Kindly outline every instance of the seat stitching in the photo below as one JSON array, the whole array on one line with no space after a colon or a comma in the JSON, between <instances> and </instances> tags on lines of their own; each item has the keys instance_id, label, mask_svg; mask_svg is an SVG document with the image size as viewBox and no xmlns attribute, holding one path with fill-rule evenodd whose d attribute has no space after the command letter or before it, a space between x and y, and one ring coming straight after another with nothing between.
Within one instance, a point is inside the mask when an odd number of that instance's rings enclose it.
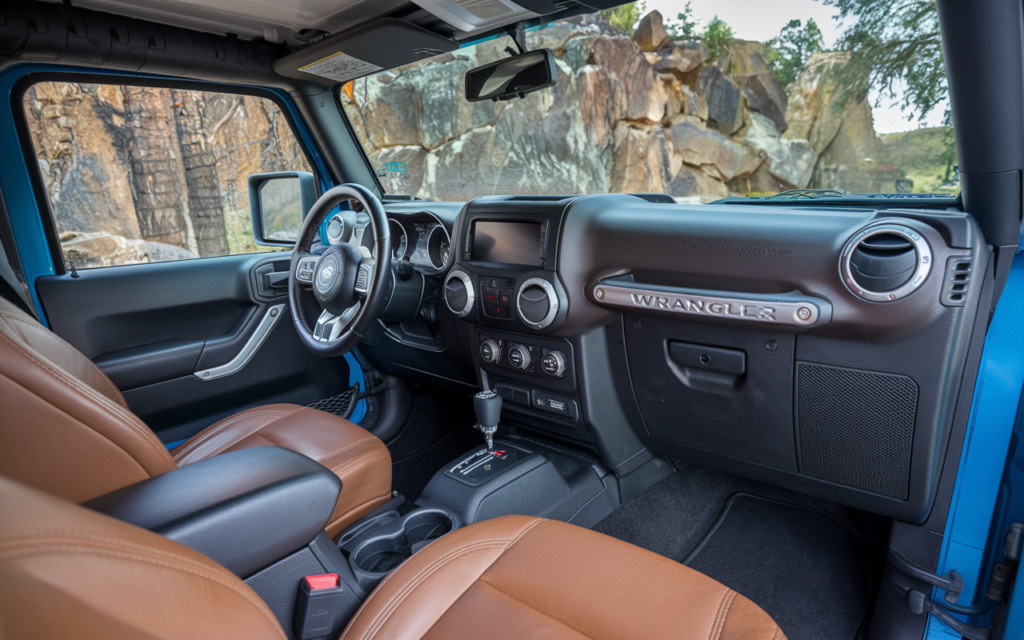
<instances>
[{"instance_id":1,"label":"seat stitching","mask_svg":"<svg viewBox=\"0 0 1024 640\"><path fill-rule=\"evenodd\" d=\"M224 428L250 417L263 417L263 416L280 418L288 414L283 414L271 411L256 411L252 412L244 412L231 416L213 426L208 433L202 434L194 441L186 444L178 456L183 456L195 449L198 445L207 441L214 436L222 432ZM260 424L258 428L262 428L272 423L273 420L264 424Z\"/></svg>"},{"instance_id":2,"label":"seat stitching","mask_svg":"<svg viewBox=\"0 0 1024 640\"><path fill-rule=\"evenodd\" d=\"M718 630L715 636L716 640L720 639L727 621L729 613L738 594L734 591L728 600L728 603L722 613L718 626Z\"/></svg>"},{"instance_id":3,"label":"seat stitching","mask_svg":"<svg viewBox=\"0 0 1024 640\"><path fill-rule=\"evenodd\" d=\"M707 638L710 640L713 636L722 607L725 599L731 590L725 587L719 601L716 607L715 614L712 619Z\"/></svg>"},{"instance_id":4,"label":"seat stitching","mask_svg":"<svg viewBox=\"0 0 1024 640\"><path fill-rule=\"evenodd\" d=\"M43 530L27 530L5 531L0 534L0 555L4 548L12 548L20 542L19 538L31 538L41 536L61 536L108 543L120 547L134 548L157 555L161 555L214 572L216 571L208 567L203 563L166 551L144 545L115 538L83 534L75 531L41 529ZM231 576L235 575L225 571L221 572L221 576Z\"/></svg>"},{"instance_id":5,"label":"seat stitching","mask_svg":"<svg viewBox=\"0 0 1024 640\"><path fill-rule=\"evenodd\" d=\"M500 589L495 585L485 580L481 577L476 581L493 589L500 594L542 616L562 625L584 637L591 637L585 633L566 622L537 609L506 592Z\"/></svg>"},{"instance_id":6,"label":"seat stitching","mask_svg":"<svg viewBox=\"0 0 1024 640\"><path fill-rule=\"evenodd\" d=\"M408 593L437 570L445 565L450 561L479 550L491 548L507 548L507 539L494 539L484 541L456 549L435 560L427 567L416 574L412 581L403 586L396 595L391 598L374 618L362 638L372 638L383 625L400 603L408 597ZM374 591L379 591L387 579ZM397 572L393 572L388 577L392 576Z\"/></svg>"},{"instance_id":7,"label":"seat stitching","mask_svg":"<svg viewBox=\"0 0 1024 640\"><path fill-rule=\"evenodd\" d=\"M176 455L175 459L179 460L191 453L201 444L205 443L215 436L223 432L226 428L250 417L270 417L274 419L258 425L251 431L227 444L225 448L229 447L258 431L267 427L281 419L302 409L302 406L297 409L286 412L273 411L267 410L247 411L231 416L212 426L206 434L200 433L198 438L194 441L186 444L184 449Z\"/></svg>"},{"instance_id":8,"label":"seat stitching","mask_svg":"<svg viewBox=\"0 0 1024 640\"><path fill-rule=\"evenodd\" d=\"M360 466L364 463L374 458L383 457L389 454L386 450L375 450L361 455L360 456L344 462L342 466L336 468L330 467L334 474L339 476L352 470Z\"/></svg>"},{"instance_id":9,"label":"seat stitching","mask_svg":"<svg viewBox=\"0 0 1024 640\"><path fill-rule=\"evenodd\" d=\"M438 559L423 569L410 580L392 599L382 611L375 617L367 631L370 635L363 635L372 639L401 603L408 597L409 593L439 569L461 556L479 549L504 546L504 551L495 558L488 566L484 568L480 575L487 571L500 557L519 541L522 537L547 520L537 520L526 527L518 534L510 539L493 539L485 542L490 543L485 546L481 544L467 546L462 548L462 552L458 549L452 551Z\"/></svg>"},{"instance_id":10,"label":"seat stitching","mask_svg":"<svg viewBox=\"0 0 1024 640\"><path fill-rule=\"evenodd\" d=\"M186 566L182 566L137 554L133 554L79 545L68 546L64 545L44 545L18 551L11 551L0 553L0 558L7 558L36 555L40 555L47 552L72 552L111 557L118 557L172 569L197 576L219 584L241 596L260 611L271 622L273 627L278 630L282 637L285 637L279 623L273 614L256 600L234 585L211 572L201 572Z\"/></svg>"},{"instance_id":11,"label":"seat stitching","mask_svg":"<svg viewBox=\"0 0 1024 640\"><path fill-rule=\"evenodd\" d=\"M49 331L50 337L77 353L85 360L90 362L101 375L101 379L114 391L116 400L121 404L128 407L119 388L118 389L104 372L76 348L66 341L53 331ZM0 316L35 328L46 328L36 322L8 314L0 311Z\"/></svg>"},{"instance_id":12,"label":"seat stitching","mask_svg":"<svg viewBox=\"0 0 1024 640\"><path fill-rule=\"evenodd\" d=\"M14 348L41 368L45 373L84 395L121 422L131 430L135 432L161 453L163 458L174 468L176 466L174 460L149 428L141 429L120 413L123 411L137 420L137 417L130 413L120 405L73 378L65 375L42 362L15 343L5 334L0 331L0 336ZM99 395L99 399L90 397L89 392ZM108 401L109 406L103 402Z\"/></svg>"},{"instance_id":13,"label":"seat stitching","mask_svg":"<svg viewBox=\"0 0 1024 640\"><path fill-rule=\"evenodd\" d=\"M321 463L337 455L357 446L357 445L377 439L376 436L371 436L363 438L352 443L350 443L336 450L317 459L317 461Z\"/></svg>"}]
</instances>

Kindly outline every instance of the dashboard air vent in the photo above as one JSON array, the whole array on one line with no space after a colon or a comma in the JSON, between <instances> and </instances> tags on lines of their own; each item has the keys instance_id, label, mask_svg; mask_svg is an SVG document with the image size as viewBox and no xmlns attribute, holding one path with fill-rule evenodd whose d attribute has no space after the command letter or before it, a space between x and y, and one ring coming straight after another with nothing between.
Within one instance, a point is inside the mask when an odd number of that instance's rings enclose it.
<instances>
[{"instance_id":1,"label":"dashboard air vent","mask_svg":"<svg viewBox=\"0 0 1024 640\"><path fill-rule=\"evenodd\" d=\"M922 284L930 271L932 258L930 248L919 233L908 227L896 224L883 224L867 228L856 235L847 243L842 255L841 270L844 281L853 293L865 299L877 302L893 301L910 294Z\"/></svg>"}]
</instances>

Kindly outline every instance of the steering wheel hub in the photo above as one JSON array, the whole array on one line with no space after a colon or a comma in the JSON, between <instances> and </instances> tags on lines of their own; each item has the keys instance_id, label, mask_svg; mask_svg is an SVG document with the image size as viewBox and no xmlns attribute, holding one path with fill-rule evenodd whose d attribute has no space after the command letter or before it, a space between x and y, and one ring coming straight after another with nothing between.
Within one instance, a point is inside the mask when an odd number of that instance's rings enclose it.
<instances>
[{"instance_id":1,"label":"steering wheel hub","mask_svg":"<svg viewBox=\"0 0 1024 640\"><path fill-rule=\"evenodd\" d=\"M360 264L363 259L362 253L355 247L347 243L331 246L320 258L314 272L313 293L322 308L334 314L340 314L357 302L356 282Z\"/></svg>"}]
</instances>

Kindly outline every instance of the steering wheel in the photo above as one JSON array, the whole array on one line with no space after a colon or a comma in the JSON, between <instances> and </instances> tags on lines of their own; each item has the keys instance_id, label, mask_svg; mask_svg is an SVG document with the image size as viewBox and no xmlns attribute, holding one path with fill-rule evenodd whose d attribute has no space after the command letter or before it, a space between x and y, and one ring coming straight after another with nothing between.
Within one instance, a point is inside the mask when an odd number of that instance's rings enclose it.
<instances>
[{"instance_id":1,"label":"steering wheel","mask_svg":"<svg viewBox=\"0 0 1024 640\"><path fill-rule=\"evenodd\" d=\"M295 328L303 344L315 354L327 357L343 355L356 346L386 305L392 277L391 260L391 241L388 221L380 200L371 192L358 184L345 184L330 189L316 201L305 218L291 258L288 287L290 309ZM367 256L358 248L348 243L333 245L321 254L309 253L322 223L335 206L346 200L357 201L369 216L373 233L376 259ZM304 292L310 289L322 312L313 324L308 321L303 299Z\"/></svg>"}]
</instances>

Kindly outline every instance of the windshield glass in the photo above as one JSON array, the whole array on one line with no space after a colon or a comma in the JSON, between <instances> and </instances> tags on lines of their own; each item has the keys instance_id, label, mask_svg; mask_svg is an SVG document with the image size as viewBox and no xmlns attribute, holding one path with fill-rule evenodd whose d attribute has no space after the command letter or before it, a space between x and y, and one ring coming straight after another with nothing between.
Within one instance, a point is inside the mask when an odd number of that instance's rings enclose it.
<instances>
[{"instance_id":1,"label":"windshield glass","mask_svg":"<svg viewBox=\"0 0 1024 640\"><path fill-rule=\"evenodd\" d=\"M340 87L339 98L386 192L430 200L461 201L484 195L558 195L608 193L666 193L683 202L707 202L726 197L764 196L795 189L826 189L849 193L957 193L959 189L952 127L934 3L911 0L791 0L774 4L747 0L652 0L558 21L527 31L527 47L550 49L556 57L557 85L522 98L501 102L468 102L463 95L466 71L509 56L515 46L509 36L490 39L429 60L355 80Z\"/></svg>"}]
</instances>

